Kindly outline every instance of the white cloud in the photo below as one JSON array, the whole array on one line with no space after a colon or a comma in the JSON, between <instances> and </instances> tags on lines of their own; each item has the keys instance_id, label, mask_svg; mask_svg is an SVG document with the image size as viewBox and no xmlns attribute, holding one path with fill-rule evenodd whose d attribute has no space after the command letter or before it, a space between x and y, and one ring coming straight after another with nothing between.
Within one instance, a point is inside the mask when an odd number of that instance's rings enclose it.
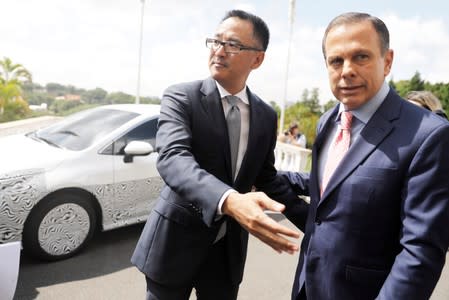
<instances>
[{"instance_id":1,"label":"white cloud","mask_svg":"<svg viewBox=\"0 0 449 300\"><path fill-rule=\"evenodd\" d=\"M76 2L53 0L22 0L5 2L1 10L9 12L2 14L0 57L7 56L15 62L22 64L32 72L35 82L42 84L56 82L86 88L101 87L109 91L123 91L134 94L136 90L141 1L135 0L80 0ZM194 80L208 76L207 59L208 52L204 45L204 38L212 34L225 11L234 8L246 9L263 17L270 27L271 39L264 64L249 77L250 88L267 101L278 100L283 97L284 89L288 40L288 15L286 1L283 7L276 2L254 1L234 1L220 2L199 0L179 1L172 0L158 1L146 0L144 26L144 37L142 63L142 95L159 96L166 87L177 82ZM391 46L396 51L392 73L394 80L409 79L417 69L424 79L431 81L446 81L449 76L449 37L447 20L435 18L413 17L407 18L391 13L379 16L385 21L391 32ZM296 18L291 49L287 101L299 100L303 89L320 88L321 97L324 102L332 97L329 90L327 76L321 51L321 39L326 23L315 25L308 24L302 19Z\"/></svg>"},{"instance_id":2,"label":"white cloud","mask_svg":"<svg viewBox=\"0 0 449 300\"><path fill-rule=\"evenodd\" d=\"M391 42L391 47L395 52L394 63L392 73L394 80L410 79L414 75L415 71L419 71L423 79L432 82L442 81L447 82L449 77L449 33L447 27L448 25L441 19L425 19L417 17L406 19L400 18L396 15L390 14L383 18L390 30Z\"/></svg>"},{"instance_id":3,"label":"white cloud","mask_svg":"<svg viewBox=\"0 0 449 300\"><path fill-rule=\"evenodd\" d=\"M321 38L324 28L315 28L305 26L301 27L295 27L290 52L288 76L287 95L286 100L291 102L299 99L304 89L320 88L321 96L327 101L331 97L327 82L326 72L323 58L321 52ZM258 72L253 75L253 79L249 82L257 86L257 92L268 101L280 101L284 95L285 91L285 84L288 47L288 32L281 37L276 37L276 41L272 42L268 50L264 64Z\"/></svg>"}]
</instances>

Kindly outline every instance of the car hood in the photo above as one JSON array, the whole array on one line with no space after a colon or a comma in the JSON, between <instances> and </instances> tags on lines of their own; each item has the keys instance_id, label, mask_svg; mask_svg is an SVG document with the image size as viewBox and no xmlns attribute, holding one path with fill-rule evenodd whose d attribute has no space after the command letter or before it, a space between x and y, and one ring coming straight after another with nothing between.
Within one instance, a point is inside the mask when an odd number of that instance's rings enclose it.
<instances>
[{"instance_id":1,"label":"car hood","mask_svg":"<svg viewBox=\"0 0 449 300\"><path fill-rule=\"evenodd\" d=\"M37 172L41 172L45 170L49 170L55 167L59 164L69 155L69 151L52 146L42 141L32 139L24 135L12 135L0 138L0 178L8 175L6 174L14 174L26 171L34 170Z\"/></svg>"}]
</instances>

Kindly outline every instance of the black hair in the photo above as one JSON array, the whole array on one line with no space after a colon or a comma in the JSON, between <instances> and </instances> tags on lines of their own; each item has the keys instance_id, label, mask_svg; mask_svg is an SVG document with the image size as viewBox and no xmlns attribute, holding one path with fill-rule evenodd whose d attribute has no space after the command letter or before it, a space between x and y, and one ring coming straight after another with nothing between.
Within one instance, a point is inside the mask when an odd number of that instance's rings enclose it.
<instances>
[{"instance_id":1,"label":"black hair","mask_svg":"<svg viewBox=\"0 0 449 300\"><path fill-rule=\"evenodd\" d=\"M269 43L269 38L270 36L268 27L266 23L259 17L253 14L240 10L232 10L228 11L222 20L222 22L229 18L234 17L244 20L249 21L253 26L253 35L256 40L261 43L262 48L265 52Z\"/></svg>"}]
</instances>

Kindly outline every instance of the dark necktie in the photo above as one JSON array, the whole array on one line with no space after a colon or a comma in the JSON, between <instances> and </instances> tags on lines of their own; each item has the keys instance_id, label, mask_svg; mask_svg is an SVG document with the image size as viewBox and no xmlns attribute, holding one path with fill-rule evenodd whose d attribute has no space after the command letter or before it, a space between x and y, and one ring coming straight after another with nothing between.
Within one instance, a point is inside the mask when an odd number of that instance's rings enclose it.
<instances>
[{"instance_id":1,"label":"dark necktie","mask_svg":"<svg viewBox=\"0 0 449 300\"><path fill-rule=\"evenodd\" d=\"M239 146L241 125L241 119L240 110L237 105L237 101L239 101L239 98L235 96L230 95L225 97L225 98L229 105L228 111L226 115L226 119L228 131L230 147L231 156L232 172L232 180L234 181L236 170ZM226 233L226 229L227 225L225 220L221 225L219 229L218 233L214 242L215 243L222 239Z\"/></svg>"},{"instance_id":2,"label":"dark necktie","mask_svg":"<svg viewBox=\"0 0 449 300\"><path fill-rule=\"evenodd\" d=\"M240 110L237 105L237 101L239 101L238 97L229 95L225 97L229 104L228 112L226 118L228 130L231 157L232 169L232 179L234 180L236 173L237 160L238 156L239 148L240 135L241 125L241 119Z\"/></svg>"}]
</instances>

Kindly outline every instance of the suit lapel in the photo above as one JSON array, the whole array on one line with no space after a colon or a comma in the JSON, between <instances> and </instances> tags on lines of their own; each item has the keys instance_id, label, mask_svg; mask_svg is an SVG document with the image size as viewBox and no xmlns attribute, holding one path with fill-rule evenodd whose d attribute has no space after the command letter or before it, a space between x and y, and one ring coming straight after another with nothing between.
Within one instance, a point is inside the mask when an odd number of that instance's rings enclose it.
<instances>
[{"instance_id":1,"label":"suit lapel","mask_svg":"<svg viewBox=\"0 0 449 300\"><path fill-rule=\"evenodd\" d=\"M315 147L314 147L316 151L319 151L322 146L329 131L333 122L335 122L336 116L337 118L338 109L338 105L328 114L323 116L322 122L320 122L320 124L318 128L318 133L314 143Z\"/></svg>"},{"instance_id":2,"label":"suit lapel","mask_svg":"<svg viewBox=\"0 0 449 300\"><path fill-rule=\"evenodd\" d=\"M231 159L229 141L226 119L224 113L223 106L215 81L211 78L204 80L204 81L200 91L203 95L201 100L201 104L206 112L209 119L208 122L204 121L205 126L213 126L217 128L223 128L223 130L218 130L219 135L219 139L224 141L223 145L225 145L222 150L226 165L227 172L231 180L232 174Z\"/></svg>"},{"instance_id":3,"label":"suit lapel","mask_svg":"<svg viewBox=\"0 0 449 300\"><path fill-rule=\"evenodd\" d=\"M241 166L238 174L236 180L236 186L242 183L248 177L244 175L248 173L250 169L255 167L254 163L258 158L257 154L259 153L261 145L260 144L260 136L266 134L263 130L261 124L264 124L265 118L264 120L265 113L262 107L261 100L251 93L250 89L247 88L248 99L249 103L249 129L247 146L245 154L242 160Z\"/></svg>"},{"instance_id":4,"label":"suit lapel","mask_svg":"<svg viewBox=\"0 0 449 300\"><path fill-rule=\"evenodd\" d=\"M221 101L220 95L213 79L209 78L204 80L200 91L203 95L201 102L202 107L203 107L210 119L210 122L216 126L220 126L226 125L223 108Z\"/></svg>"},{"instance_id":5,"label":"suit lapel","mask_svg":"<svg viewBox=\"0 0 449 300\"><path fill-rule=\"evenodd\" d=\"M320 153L327 136L330 134L331 126L335 119L337 115L339 106L337 105L333 110L323 116L319 124L318 123L317 135L314 144L312 148L312 160L311 185L310 189L312 194L313 193L319 197L320 193L320 189L318 177L318 165L319 153Z\"/></svg>"},{"instance_id":6,"label":"suit lapel","mask_svg":"<svg viewBox=\"0 0 449 300\"><path fill-rule=\"evenodd\" d=\"M399 97L393 92L391 90L385 100L369 121L361 132L357 141L352 145L330 179L326 189L322 196L322 200L320 203L326 200L327 196L344 180L372 153L391 131L394 127L391 121L398 117L401 103Z\"/></svg>"}]
</instances>

